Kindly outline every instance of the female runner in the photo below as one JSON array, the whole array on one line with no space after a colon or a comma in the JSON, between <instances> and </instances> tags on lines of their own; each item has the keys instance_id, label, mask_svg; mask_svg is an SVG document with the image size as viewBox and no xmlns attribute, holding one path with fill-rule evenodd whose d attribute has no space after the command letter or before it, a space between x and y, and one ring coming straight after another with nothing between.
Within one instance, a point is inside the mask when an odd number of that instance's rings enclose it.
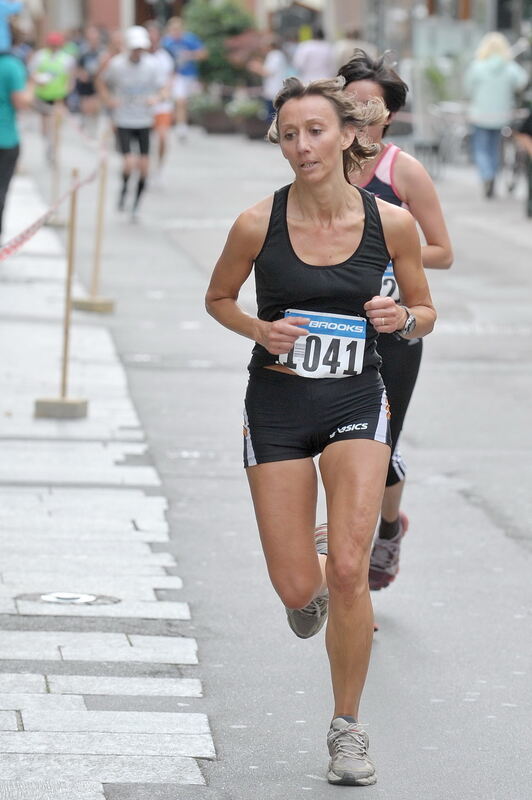
<instances>
[{"instance_id":1,"label":"female runner","mask_svg":"<svg viewBox=\"0 0 532 800\"><path fill-rule=\"evenodd\" d=\"M368 737L357 719L373 638L373 616L368 583L370 546L380 507L390 455L389 415L376 346L377 333L398 331L409 340L431 332L436 317L425 277L415 223L409 212L375 198L371 193L351 185L348 178L377 148L361 139L360 129L385 123L385 106L378 100L362 106L343 90L343 79L316 81L305 86L296 78L288 78L274 102L276 114L268 138L279 144L294 173L294 182L242 213L234 223L212 276L205 301L210 314L227 328L254 341L245 404L244 429L244 460L270 580L285 606L289 625L300 639L315 635L328 617L326 644L331 670L334 706L327 739L330 756L327 778L333 784L368 785L375 782L375 767L368 753ZM319 468L326 495L328 532L315 534L317 475L313 458L320 453ZM258 316L247 315L238 305L239 290L255 267ZM405 306L379 294L383 275L391 258Z\"/></svg>"}]
</instances>

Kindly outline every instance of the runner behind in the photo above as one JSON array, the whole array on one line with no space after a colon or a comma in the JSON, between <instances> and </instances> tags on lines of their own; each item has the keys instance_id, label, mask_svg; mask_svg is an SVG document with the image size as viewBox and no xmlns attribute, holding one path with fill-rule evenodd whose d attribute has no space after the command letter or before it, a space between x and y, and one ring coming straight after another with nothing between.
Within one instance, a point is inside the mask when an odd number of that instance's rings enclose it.
<instances>
[{"instance_id":1,"label":"runner behind","mask_svg":"<svg viewBox=\"0 0 532 800\"><path fill-rule=\"evenodd\" d=\"M385 123L370 127L366 132L378 148L378 156L350 175L350 181L388 202L408 209L420 227L426 241L421 250L424 268L446 269L451 266L453 258L452 248L438 197L432 179L419 161L392 143L384 144L383 139L394 116L405 104L408 87L386 62L384 57L372 58L363 50L357 49L353 57L338 72L346 81L345 90L363 104L376 97L383 100L389 112ZM383 360L381 371L391 408L392 451L381 510L381 518L370 561L370 589L377 590L387 587L398 574L401 541L408 528L408 517L400 508L406 475L406 466L397 445L416 381L421 360L423 340L416 337L407 340L396 333L385 332L380 334L377 348ZM402 301L391 261L383 277L381 293L398 303Z\"/></svg>"}]
</instances>

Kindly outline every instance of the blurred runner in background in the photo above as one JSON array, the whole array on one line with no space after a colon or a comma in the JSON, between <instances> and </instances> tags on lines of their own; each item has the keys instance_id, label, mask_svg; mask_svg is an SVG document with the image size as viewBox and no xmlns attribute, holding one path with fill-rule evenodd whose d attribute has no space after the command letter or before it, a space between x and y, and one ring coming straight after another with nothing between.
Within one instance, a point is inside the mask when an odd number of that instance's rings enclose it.
<instances>
[{"instance_id":1,"label":"blurred runner in background","mask_svg":"<svg viewBox=\"0 0 532 800\"><path fill-rule=\"evenodd\" d=\"M182 141L186 141L188 130L188 98L198 88L199 62L207 58L208 52L202 40L193 33L185 31L182 19L178 17L173 17L167 22L166 33L162 40L162 44L174 59L175 69L175 77L173 91L173 97L175 102L177 129L178 138Z\"/></svg>"},{"instance_id":2,"label":"blurred runner in background","mask_svg":"<svg viewBox=\"0 0 532 800\"><path fill-rule=\"evenodd\" d=\"M126 31L125 38L126 51L113 57L106 68L97 79L97 85L104 104L111 109L113 121L115 125L118 148L123 157L122 184L119 197L118 207L121 211L125 209L127 196L128 184L133 171L138 171L138 180L131 209L131 220L136 222L140 199L145 189L149 168L150 137L154 115L154 108L161 98L161 83L160 72L154 56L147 52L152 45L146 28L139 26L132 26Z\"/></svg>"},{"instance_id":3,"label":"blurred runner in background","mask_svg":"<svg viewBox=\"0 0 532 800\"><path fill-rule=\"evenodd\" d=\"M150 52L155 58L160 75L160 83L164 90L164 97L154 108L154 133L156 140L157 164L152 183L161 185L163 181L162 171L168 147L169 131L174 121L172 94L174 71L174 61L166 49L161 46L161 26L155 21L149 21L146 26L151 43Z\"/></svg>"}]
</instances>

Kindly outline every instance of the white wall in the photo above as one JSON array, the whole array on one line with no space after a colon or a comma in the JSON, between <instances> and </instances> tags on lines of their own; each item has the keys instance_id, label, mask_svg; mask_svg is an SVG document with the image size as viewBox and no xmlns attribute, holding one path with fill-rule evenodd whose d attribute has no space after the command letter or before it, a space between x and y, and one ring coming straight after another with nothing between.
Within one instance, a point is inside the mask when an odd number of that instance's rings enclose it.
<instances>
[{"instance_id":1,"label":"white wall","mask_svg":"<svg viewBox=\"0 0 532 800\"><path fill-rule=\"evenodd\" d=\"M47 14L49 30L56 29L62 30L79 27L83 23L82 14L82 0L48 0L48 12Z\"/></svg>"},{"instance_id":2,"label":"white wall","mask_svg":"<svg viewBox=\"0 0 532 800\"><path fill-rule=\"evenodd\" d=\"M135 5L134 0L119 0L120 4L120 13L121 27L126 28L134 24L135 24Z\"/></svg>"}]
</instances>

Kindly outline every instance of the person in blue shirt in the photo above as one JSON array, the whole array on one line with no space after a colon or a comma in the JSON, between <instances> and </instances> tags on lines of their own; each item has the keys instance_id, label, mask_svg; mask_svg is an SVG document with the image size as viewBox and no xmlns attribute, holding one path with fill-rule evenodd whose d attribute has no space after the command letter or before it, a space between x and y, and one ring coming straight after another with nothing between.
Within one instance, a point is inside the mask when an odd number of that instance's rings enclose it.
<instances>
[{"instance_id":1,"label":"person in blue shirt","mask_svg":"<svg viewBox=\"0 0 532 800\"><path fill-rule=\"evenodd\" d=\"M208 53L202 40L193 33L185 31L181 17L173 17L167 22L166 33L162 40L162 45L170 54L174 60L176 71L173 90L173 96L175 104L177 129L178 136L181 140L185 140L187 136L187 110L188 98L197 88L199 72L199 62L207 57Z\"/></svg>"},{"instance_id":2,"label":"person in blue shirt","mask_svg":"<svg viewBox=\"0 0 532 800\"><path fill-rule=\"evenodd\" d=\"M16 112L23 108L27 108L31 102L32 90L27 87L27 71L22 61L8 53L0 53L0 238L2 234L2 219L6 197L10 182L14 173L19 153L19 135L16 117Z\"/></svg>"},{"instance_id":3,"label":"person in blue shirt","mask_svg":"<svg viewBox=\"0 0 532 800\"><path fill-rule=\"evenodd\" d=\"M18 14L24 9L24 3L17 0L0 0L0 53L9 52L12 44L11 30L9 24L9 17L13 15Z\"/></svg>"}]
</instances>

